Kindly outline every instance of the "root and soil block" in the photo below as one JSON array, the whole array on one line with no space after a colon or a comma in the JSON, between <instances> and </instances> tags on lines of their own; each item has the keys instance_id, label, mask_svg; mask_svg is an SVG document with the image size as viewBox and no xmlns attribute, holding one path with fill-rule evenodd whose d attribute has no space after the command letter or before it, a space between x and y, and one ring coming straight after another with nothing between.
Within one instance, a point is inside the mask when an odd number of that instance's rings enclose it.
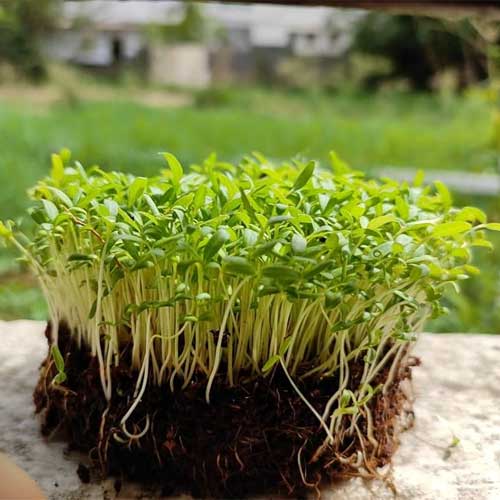
<instances>
[{"instance_id":1,"label":"root and soil block","mask_svg":"<svg viewBox=\"0 0 500 500\"><path fill-rule=\"evenodd\" d=\"M89 453L92 476L111 476L157 484L165 494L190 493L198 497L241 497L260 494L302 495L336 479L357 475L367 478L381 476L397 447L399 431L412 420L409 390L412 364L411 346L427 317L444 312L439 301L444 289L477 272L470 262L471 246L488 247L485 229L500 230L500 224L487 223L484 213L473 207L453 209L449 192L440 182L425 187L419 175L413 184L367 179L331 153L329 167L321 168L313 161L274 163L259 155L245 157L237 166L218 160L214 155L185 172L176 158L165 152L166 169L153 178L83 167L65 151L52 157L52 174L31 190L33 228L29 239L10 223L0 224L0 236L17 247L38 278L51 314L46 333L49 347L34 394L36 409L42 416L42 434L64 433L71 448ZM89 481L88 471L83 467L79 474Z\"/></svg>"}]
</instances>

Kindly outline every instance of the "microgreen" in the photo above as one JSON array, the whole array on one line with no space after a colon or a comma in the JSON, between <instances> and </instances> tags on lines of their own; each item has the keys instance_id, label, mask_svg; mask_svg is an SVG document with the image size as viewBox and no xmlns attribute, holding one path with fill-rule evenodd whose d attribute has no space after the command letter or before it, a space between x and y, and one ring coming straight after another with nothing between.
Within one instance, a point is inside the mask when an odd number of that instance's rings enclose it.
<instances>
[{"instance_id":1,"label":"microgreen","mask_svg":"<svg viewBox=\"0 0 500 500\"><path fill-rule=\"evenodd\" d=\"M66 381L67 377L65 371L64 360L62 355L57 345L53 344L51 347L51 352L54 363L56 367L57 373L52 382L56 384L61 384Z\"/></svg>"},{"instance_id":2,"label":"microgreen","mask_svg":"<svg viewBox=\"0 0 500 500\"><path fill-rule=\"evenodd\" d=\"M446 285L454 285L477 271L470 263L472 246L489 246L484 230L500 230L499 223L487 223L485 213L474 207L452 208L450 194L442 183L424 187L421 173L413 184L368 179L331 154L331 170L321 169L314 161L273 163L260 155L248 156L238 166L218 161L214 154L202 163L185 170L171 153L163 153L169 167L152 179L71 164L69 154L52 156L52 174L29 192L34 203L30 211L37 230L26 245L10 225L0 224L0 235L18 247L37 274L49 305L56 343L57 325L64 320L77 341L87 346L98 359L104 392L109 399L112 385L111 368L125 348L132 347L131 369L138 371L136 405L149 382L173 387L176 379L187 385L196 373L207 379L207 400L216 374L223 375L231 386L242 377L268 376L281 366L292 383L294 378L339 376L340 388L319 417L331 437L340 418L349 413L353 419L374 393L371 383L388 362L399 360L429 315L442 313L440 298ZM358 390L347 391L349 371L345 369L350 359L362 359L365 367ZM60 383L64 381L64 368L57 349L52 350Z\"/></svg>"}]
</instances>

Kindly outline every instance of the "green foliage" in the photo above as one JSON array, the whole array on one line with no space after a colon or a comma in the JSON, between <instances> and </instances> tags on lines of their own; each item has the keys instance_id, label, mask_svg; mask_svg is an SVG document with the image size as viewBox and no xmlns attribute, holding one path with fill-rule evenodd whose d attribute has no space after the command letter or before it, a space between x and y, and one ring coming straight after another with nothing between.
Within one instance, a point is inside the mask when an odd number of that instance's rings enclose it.
<instances>
[{"instance_id":1,"label":"green foliage","mask_svg":"<svg viewBox=\"0 0 500 500\"><path fill-rule=\"evenodd\" d=\"M441 313L439 300L446 286L461 281L477 271L470 263L470 247L486 245L484 229L499 229L498 224L487 223L485 214L476 208L451 209L449 193L441 183L434 188L368 180L359 172L350 170L335 154L331 156L333 173L315 167L315 162L297 161L274 164L260 155L250 156L237 165L218 161L214 154L186 173L174 155L163 153L169 167L156 177L137 177L93 167L86 171L77 163L65 166L62 156L53 156L51 177L39 183L30 193L36 204L29 210L37 229L29 245L22 245L7 226L1 226L6 240L13 241L39 276L55 323L64 320L97 351L102 335L110 339L108 348L119 356L124 324L129 326L134 345L134 363L141 364L154 336L170 354L168 360L154 350L159 362L188 378L194 366L214 374L222 357L231 380L241 371L261 371L286 353L286 367L292 375L304 361L331 369L330 345L336 332L346 332L352 349L374 349L373 332L380 330L394 341L408 338L428 315ZM211 332L223 330L231 338L224 353ZM168 329L175 335L166 341L163 337ZM174 338L183 335L183 348Z\"/></svg>"},{"instance_id":2,"label":"green foliage","mask_svg":"<svg viewBox=\"0 0 500 500\"><path fill-rule=\"evenodd\" d=\"M454 68L459 71L462 85L473 83L466 80L468 76L477 80L486 78L486 59L480 48L482 40L471 23L466 20L449 26L439 20L405 15L390 15L382 13L371 13L362 20L356 30L354 49L362 53L378 56L388 59L392 66L391 78L407 78L415 89L430 90L432 77L447 68ZM378 75L374 70L371 83L376 84L378 79L382 80L386 77L385 72Z\"/></svg>"},{"instance_id":3,"label":"green foliage","mask_svg":"<svg viewBox=\"0 0 500 500\"><path fill-rule=\"evenodd\" d=\"M150 31L153 36L159 37L165 41L170 42L201 42L207 37L207 30L206 23L199 6L190 1L185 3L183 18L180 23L174 25L166 24L160 24L152 26Z\"/></svg>"},{"instance_id":4,"label":"green foliage","mask_svg":"<svg viewBox=\"0 0 500 500\"><path fill-rule=\"evenodd\" d=\"M487 106L474 95L444 101L435 97L397 94L373 96L339 94L334 97L313 93L298 95L254 89L239 89L238 93L245 101L241 104L202 110L189 107L178 109L149 108L128 102L85 102L76 110L62 104L46 108L43 113L26 106L3 102L0 113L0 182L4 188L0 190L0 219L20 219L27 205L26 189L47 172L47 161L52 150L62 144L67 144L84 164L91 165L96 162L104 167L114 165L140 176L152 175L163 166L163 156L155 154L167 146L187 165L217 149L225 160L239 160L242 151L257 149L274 158L290 157L298 152L313 158L327 158L329 148L334 144L339 153L364 169L381 165L421 165L427 168L454 168L486 172L494 167L494 159L484 138L490 131L490 117ZM497 274L498 250L492 253L479 249L475 253L475 264L488 271L463 283L465 294L446 304L455 308L460 300L460 311L442 318L440 322L432 325L435 330L498 332L498 323L492 313L500 309L494 301L500 290ZM13 274L8 286L0 286L0 318L44 318L43 308L37 292L29 289L21 274L16 285ZM18 273L18 267L0 246L0 280L5 280L4 273ZM486 204L483 209L495 220L499 220L499 213ZM463 205L479 204L480 199L458 200ZM29 226L29 218L24 217L23 227Z\"/></svg>"},{"instance_id":5,"label":"green foliage","mask_svg":"<svg viewBox=\"0 0 500 500\"><path fill-rule=\"evenodd\" d=\"M103 392L108 401L113 395L113 367L126 351L131 353L131 369L138 373L136 395L121 423L122 430L150 383L187 387L195 375L206 377L206 402L216 377L234 386L243 377L269 376L279 365L294 389L320 423L331 443L344 417L355 427L358 413L371 412L368 403L377 391L387 387L427 317L440 315L443 290L479 272L470 262L470 248L486 245L485 229L500 230L500 224L487 223L485 213L473 207L451 208L451 198L444 185L428 186L365 179L362 173L350 169L336 154L330 154L331 168L323 171L312 161L272 162L260 154L249 155L236 165L220 161L213 155L186 171L172 154L162 153L169 167L151 178L104 171L95 165L86 170L65 151L52 157L52 174L29 191L34 204L29 211L36 228L30 240L12 229L12 225L0 225L0 236L18 249L38 277L50 310L54 342L51 351L57 373L52 383L65 384L65 362L57 346L58 325L63 321L79 344L89 348L98 361ZM339 390L332 394L321 416L293 380L297 377L337 377ZM350 359L363 360L362 378L354 386L347 368ZM392 365L380 386L370 385L382 369Z\"/></svg>"},{"instance_id":6,"label":"green foliage","mask_svg":"<svg viewBox=\"0 0 500 500\"><path fill-rule=\"evenodd\" d=\"M58 0L0 0L0 61L7 61L24 76L35 81L43 79L46 75L45 63L39 49L39 39L41 34L54 25L55 7Z\"/></svg>"}]
</instances>

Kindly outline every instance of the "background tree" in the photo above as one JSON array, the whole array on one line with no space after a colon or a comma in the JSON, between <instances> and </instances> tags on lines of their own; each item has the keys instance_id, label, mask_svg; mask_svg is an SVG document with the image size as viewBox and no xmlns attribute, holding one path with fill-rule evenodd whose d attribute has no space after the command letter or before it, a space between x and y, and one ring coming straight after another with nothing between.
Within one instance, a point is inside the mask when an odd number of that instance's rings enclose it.
<instances>
[{"instance_id":1,"label":"background tree","mask_svg":"<svg viewBox=\"0 0 500 500\"><path fill-rule=\"evenodd\" d=\"M18 73L31 80L38 81L43 79L47 72L45 62L41 52L39 42L41 35L54 26L56 17L56 5L59 0L0 0L0 62L5 62L13 66Z\"/></svg>"},{"instance_id":2,"label":"background tree","mask_svg":"<svg viewBox=\"0 0 500 500\"><path fill-rule=\"evenodd\" d=\"M385 57L391 62L392 72L386 77L374 74L367 83L375 84L386 78L406 78L415 90L430 90L433 78L437 73L446 69L453 69L457 71L459 88L463 88L472 82L485 78L487 73L485 55L478 45L480 41L477 32L471 24L466 21L455 24L451 30L440 20L401 15L395 16L379 13L371 13L364 18L357 27L355 36L354 49L361 53Z\"/></svg>"},{"instance_id":3,"label":"background tree","mask_svg":"<svg viewBox=\"0 0 500 500\"><path fill-rule=\"evenodd\" d=\"M165 24L158 24L151 27L150 31L152 35L160 38L167 42L201 42L207 37L207 22L203 15L199 6L191 2L186 2L181 22L175 25Z\"/></svg>"}]
</instances>

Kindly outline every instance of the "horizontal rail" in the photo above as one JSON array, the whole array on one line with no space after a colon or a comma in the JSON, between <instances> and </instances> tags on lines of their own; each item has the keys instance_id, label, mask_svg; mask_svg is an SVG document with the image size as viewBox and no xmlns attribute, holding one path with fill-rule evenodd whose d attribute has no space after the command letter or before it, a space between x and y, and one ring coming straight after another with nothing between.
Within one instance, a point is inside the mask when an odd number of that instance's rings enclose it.
<instances>
[{"instance_id":1,"label":"horizontal rail","mask_svg":"<svg viewBox=\"0 0 500 500\"><path fill-rule=\"evenodd\" d=\"M500 196L500 175L490 174L473 173L461 171L435 170L425 170L425 178L427 182L432 181L439 180L446 184L451 190L466 194L474 194L486 196ZM417 169L411 168L389 167L373 168L372 173L378 176L387 177L400 181L412 181L415 177Z\"/></svg>"},{"instance_id":2,"label":"horizontal rail","mask_svg":"<svg viewBox=\"0 0 500 500\"><path fill-rule=\"evenodd\" d=\"M277 4L299 6L324 6L386 11L390 13L410 14L453 19L458 19L466 17L473 17L490 22L500 20L500 4L498 0L382 0L268 0L238 0L238 4ZM214 0L220 3L233 3L235 0ZM202 0L208 2L213 0Z\"/></svg>"}]
</instances>

